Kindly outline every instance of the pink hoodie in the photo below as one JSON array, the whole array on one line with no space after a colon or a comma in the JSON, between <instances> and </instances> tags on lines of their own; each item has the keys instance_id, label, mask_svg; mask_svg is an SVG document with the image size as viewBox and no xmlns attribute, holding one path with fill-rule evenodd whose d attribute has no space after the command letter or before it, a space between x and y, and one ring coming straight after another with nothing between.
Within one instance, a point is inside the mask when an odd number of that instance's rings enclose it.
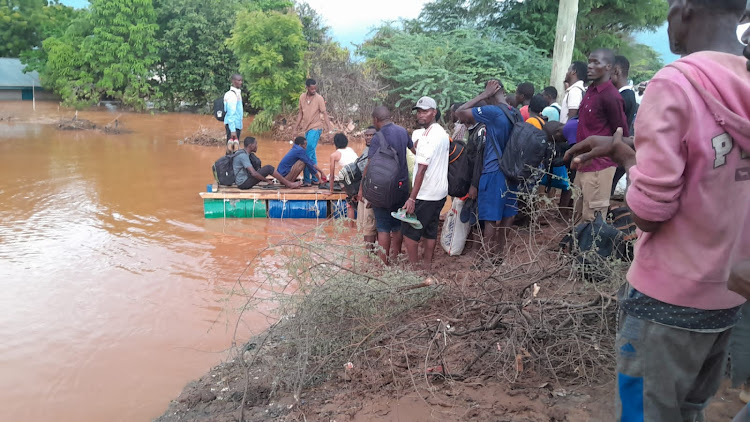
<instances>
[{"instance_id":1,"label":"pink hoodie","mask_svg":"<svg viewBox=\"0 0 750 422\"><path fill-rule=\"evenodd\" d=\"M683 58L659 71L649 84L635 122L637 162L630 170L631 185L627 195L627 202L635 214L646 220L663 223L656 232L640 234L635 250L635 257L627 277L632 286L646 295L670 304L710 310L731 308L744 303L745 299L727 289L727 282L732 265L750 258L750 76L743 57L714 52L699 52Z\"/></svg>"}]
</instances>

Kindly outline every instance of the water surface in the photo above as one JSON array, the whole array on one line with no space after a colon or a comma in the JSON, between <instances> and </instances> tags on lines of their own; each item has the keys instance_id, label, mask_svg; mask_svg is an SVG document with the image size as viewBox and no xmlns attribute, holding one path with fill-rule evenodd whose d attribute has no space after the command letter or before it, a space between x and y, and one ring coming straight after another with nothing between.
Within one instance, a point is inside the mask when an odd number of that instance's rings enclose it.
<instances>
[{"instance_id":1,"label":"water surface","mask_svg":"<svg viewBox=\"0 0 750 422\"><path fill-rule=\"evenodd\" d=\"M0 419L10 421L147 421L161 414L189 380L197 378L226 356L225 351L231 343L240 298L228 299L228 291L256 251L275 239L314 227L315 220L204 220L199 192L211 181L210 166L223 152L221 148L181 145L179 141L199 128L221 126L213 117L184 114L133 114L104 111L81 112L78 116L104 125L116 118L130 134L108 135L95 131L60 131L48 123L74 114L51 103L38 103L34 113L29 102L0 102L0 114L22 116L22 120L0 121L0 365ZM258 155L264 163L276 165L290 144L261 138ZM243 316L239 341L263 329L269 323L260 311ZM334 147L321 144L318 157L327 157Z\"/></svg>"}]
</instances>

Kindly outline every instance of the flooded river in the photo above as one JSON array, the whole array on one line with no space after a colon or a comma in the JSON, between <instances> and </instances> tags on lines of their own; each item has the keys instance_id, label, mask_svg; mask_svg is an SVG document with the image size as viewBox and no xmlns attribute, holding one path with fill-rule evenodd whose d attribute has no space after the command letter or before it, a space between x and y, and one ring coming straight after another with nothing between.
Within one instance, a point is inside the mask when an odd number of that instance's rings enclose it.
<instances>
[{"instance_id":1,"label":"flooded river","mask_svg":"<svg viewBox=\"0 0 750 422\"><path fill-rule=\"evenodd\" d=\"M254 253L274 239L315 226L315 220L204 220L199 192L211 181L210 165L224 152L221 148L181 145L178 141L201 127L221 126L213 117L184 114L145 115L99 111L81 112L78 116L102 125L118 117L120 125L133 133L109 136L97 131L60 131L47 122L74 114L51 103L39 103L34 113L29 102L0 102L0 115L22 116L20 121L0 121L0 385L0 419L7 421L147 421L161 414L189 380L197 378L224 358L232 339L238 303L228 299L228 291ZM276 165L290 145L261 138L258 155L264 163ZM241 341L269 325L262 313L244 315L238 336ZM321 144L317 156L326 158L334 147Z\"/></svg>"}]
</instances>

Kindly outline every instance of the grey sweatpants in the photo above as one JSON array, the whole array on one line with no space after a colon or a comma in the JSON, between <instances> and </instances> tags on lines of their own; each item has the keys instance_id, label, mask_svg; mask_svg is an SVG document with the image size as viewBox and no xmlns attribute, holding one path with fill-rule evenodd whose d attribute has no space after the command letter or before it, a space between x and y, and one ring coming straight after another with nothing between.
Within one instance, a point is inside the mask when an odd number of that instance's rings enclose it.
<instances>
[{"instance_id":1,"label":"grey sweatpants","mask_svg":"<svg viewBox=\"0 0 750 422\"><path fill-rule=\"evenodd\" d=\"M709 400L717 391L723 376L731 328L719 333L703 333L670 327L621 313L616 339L617 369L616 421L621 422L704 422L703 411Z\"/></svg>"}]
</instances>

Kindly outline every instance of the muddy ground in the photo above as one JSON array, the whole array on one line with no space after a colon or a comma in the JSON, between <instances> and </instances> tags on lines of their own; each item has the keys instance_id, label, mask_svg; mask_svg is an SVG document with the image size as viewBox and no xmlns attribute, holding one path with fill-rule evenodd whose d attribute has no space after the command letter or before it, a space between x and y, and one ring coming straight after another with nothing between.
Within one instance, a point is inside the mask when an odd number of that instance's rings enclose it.
<instances>
[{"instance_id":1,"label":"muddy ground","mask_svg":"<svg viewBox=\"0 0 750 422\"><path fill-rule=\"evenodd\" d=\"M157 422L187 421L422 421L595 422L614 421L614 377L613 372L614 302L609 299L616 285L594 285L575 276L557 250L558 239L568 229L560 218L551 217L536 228L519 228L510 242L510 255L501 266L488 265L477 245L459 257L449 257L438 244L432 276L439 292L424 304L403 314L358 344L358 351L316 378L297 394L273 370L285 349L262 346L285 341L276 334L260 335L197 381L189 383ZM725 383L707 411L708 421L730 421L742 406L737 393ZM546 264L529 266L529 259Z\"/></svg>"}]
</instances>

